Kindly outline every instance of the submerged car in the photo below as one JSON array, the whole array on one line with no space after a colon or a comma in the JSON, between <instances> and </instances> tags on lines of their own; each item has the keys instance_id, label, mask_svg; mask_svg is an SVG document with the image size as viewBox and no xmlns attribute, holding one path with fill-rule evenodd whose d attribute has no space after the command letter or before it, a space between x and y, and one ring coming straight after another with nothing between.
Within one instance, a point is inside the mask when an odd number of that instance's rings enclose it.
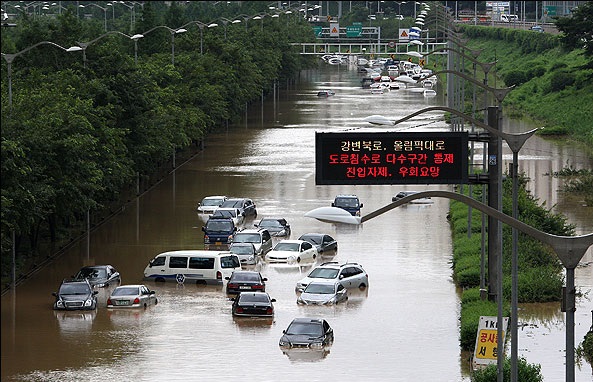
<instances>
[{"instance_id":1,"label":"submerged car","mask_svg":"<svg viewBox=\"0 0 593 382\"><path fill-rule=\"evenodd\" d=\"M233 220L235 226L239 226L243 224L245 219L244 215L243 215L239 209L235 208L226 208L220 207L209 217L214 218L229 218Z\"/></svg>"},{"instance_id":2,"label":"submerged car","mask_svg":"<svg viewBox=\"0 0 593 382\"><path fill-rule=\"evenodd\" d=\"M267 278L263 277L258 271L250 271L247 270L243 271L233 271L231 275L224 279L228 280L226 287L227 294L237 294L244 291L258 291L265 292Z\"/></svg>"},{"instance_id":3,"label":"submerged car","mask_svg":"<svg viewBox=\"0 0 593 382\"><path fill-rule=\"evenodd\" d=\"M314 281L337 281L347 288L366 288L369 284L368 274L360 264L353 262L342 263L334 262L326 262L314 268L307 276L296 283L295 292L303 292L309 284Z\"/></svg>"},{"instance_id":4,"label":"submerged car","mask_svg":"<svg viewBox=\"0 0 593 382\"><path fill-rule=\"evenodd\" d=\"M305 233L299 237L299 240L303 240L308 242L315 246L317 250L319 255L323 255L323 254L328 252L333 253L337 252L338 244L336 240L331 236L327 234L319 233Z\"/></svg>"},{"instance_id":5,"label":"submerged car","mask_svg":"<svg viewBox=\"0 0 593 382\"><path fill-rule=\"evenodd\" d=\"M257 255L263 256L272 249L273 244L271 235L267 229L260 228L262 229L244 229L236 233L233 240L233 243L250 243L254 245Z\"/></svg>"},{"instance_id":6,"label":"submerged car","mask_svg":"<svg viewBox=\"0 0 593 382\"><path fill-rule=\"evenodd\" d=\"M340 303L348 300L348 291L340 282L330 281L331 282L323 281L314 281L309 283L302 293L298 296L297 301L298 304L307 305L331 305Z\"/></svg>"},{"instance_id":7,"label":"submerged car","mask_svg":"<svg viewBox=\"0 0 593 382\"><path fill-rule=\"evenodd\" d=\"M57 292L53 292L52 295L56 298L52 309L59 310L95 310L97 307L97 297L98 291L94 290L87 279L75 280L67 279L62 282Z\"/></svg>"},{"instance_id":8,"label":"submerged car","mask_svg":"<svg viewBox=\"0 0 593 382\"><path fill-rule=\"evenodd\" d=\"M349 212L353 216L360 216L361 208L363 207L363 203L360 203L359 198L355 195L347 195L341 194L337 195L331 205L333 207L337 207L345 210Z\"/></svg>"},{"instance_id":9,"label":"submerged car","mask_svg":"<svg viewBox=\"0 0 593 382\"><path fill-rule=\"evenodd\" d=\"M242 292L237 296L230 299L233 301L232 308L232 315L235 316L262 317L269 317L274 315L274 306L273 304L276 300L272 298L265 292Z\"/></svg>"},{"instance_id":10,"label":"submerged car","mask_svg":"<svg viewBox=\"0 0 593 382\"><path fill-rule=\"evenodd\" d=\"M255 247L253 243L248 243L234 242L229 246L229 251L237 255L242 265L254 265L257 263L258 255Z\"/></svg>"},{"instance_id":11,"label":"submerged car","mask_svg":"<svg viewBox=\"0 0 593 382\"><path fill-rule=\"evenodd\" d=\"M208 196L203 198L198 204L196 208L197 212L205 214L211 214L215 212L227 199L227 197L223 195L216 196Z\"/></svg>"},{"instance_id":12,"label":"submerged car","mask_svg":"<svg viewBox=\"0 0 593 382\"><path fill-rule=\"evenodd\" d=\"M265 257L265 261L272 263L298 263L304 260L314 260L317 256L317 250L311 243L301 240L289 240L285 239L280 241L274 246L272 250L267 253Z\"/></svg>"},{"instance_id":13,"label":"submerged car","mask_svg":"<svg viewBox=\"0 0 593 382\"><path fill-rule=\"evenodd\" d=\"M136 285L121 285L114 289L107 301L107 308L146 308L152 305L156 305L158 302L155 291L149 289L145 285L140 284Z\"/></svg>"},{"instance_id":14,"label":"submerged car","mask_svg":"<svg viewBox=\"0 0 593 382\"><path fill-rule=\"evenodd\" d=\"M325 319L311 318L295 318L283 332L283 334L279 341L279 346L284 349L289 348L306 348L319 349L332 344L334 340L334 334L333 330L329 324Z\"/></svg>"},{"instance_id":15,"label":"submerged car","mask_svg":"<svg viewBox=\"0 0 593 382\"><path fill-rule=\"evenodd\" d=\"M220 206L223 208L238 208L245 218L252 217L254 218L257 217L257 212L256 205L251 198L229 198Z\"/></svg>"},{"instance_id":16,"label":"submerged car","mask_svg":"<svg viewBox=\"0 0 593 382\"><path fill-rule=\"evenodd\" d=\"M78 280L88 280L91 286L100 288L105 287L112 285L119 285L121 282L121 278L120 274L113 266L109 265L97 265L93 266L83 266L73 278L73 279Z\"/></svg>"},{"instance_id":17,"label":"submerged car","mask_svg":"<svg viewBox=\"0 0 593 382\"><path fill-rule=\"evenodd\" d=\"M256 227L261 228L267 229L271 236L278 237L286 237L290 236L291 232L291 228L289 223L283 218L262 218L258 223L254 224Z\"/></svg>"}]
</instances>

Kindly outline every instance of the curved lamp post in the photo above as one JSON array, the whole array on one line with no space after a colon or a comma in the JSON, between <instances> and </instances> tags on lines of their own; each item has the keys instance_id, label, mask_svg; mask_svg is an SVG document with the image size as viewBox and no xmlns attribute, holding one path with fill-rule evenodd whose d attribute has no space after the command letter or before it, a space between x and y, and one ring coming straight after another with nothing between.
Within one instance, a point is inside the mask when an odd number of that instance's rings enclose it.
<instances>
[{"instance_id":1,"label":"curved lamp post","mask_svg":"<svg viewBox=\"0 0 593 382\"><path fill-rule=\"evenodd\" d=\"M83 54L83 67L86 68L86 61L87 63L86 54L86 50L89 46L103 38L110 35L121 35L131 39L132 37L122 32L116 31L110 31L88 42L78 42L77 40L76 44L82 49L75 49L78 50L82 50Z\"/></svg>"},{"instance_id":2,"label":"curved lamp post","mask_svg":"<svg viewBox=\"0 0 593 382\"><path fill-rule=\"evenodd\" d=\"M181 26L179 29L181 29L191 25L194 24L198 26L200 30L200 54L203 55L203 29L206 28L211 28L216 27L219 25L213 22L209 23L205 23L198 21L191 21Z\"/></svg>"},{"instance_id":3,"label":"curved lamp post","mask_svg":"<svg viewBox=\"0 0 593 382\"><path fill-rule=\"evenodd\" d=\"M241 20L237 19L232 20L225 18L221 18L221 20L224 26L224 35L225 41L227 38L227 24L232 24L241 23Z\"/></svg>"},{"instance_id":4,"label":"curved lamp post","mask_svg":"<svg viewBox=\"0 0 593 382\"><path fill-rule=\"evenodd\" d=\"M106 33L107 31L107 8L94 3L89 3L91 4L85 4L87 5L80 4L79 7L83 8L87 6L94 6L101 9L104 13L104 29Z\"/></svg>"},{"instance_id":5,"label":"curved lamp post","mask_svg":"<svg viewBox=\"0 0 593 382\"><path fill-rule=\"evenodd\" d=\"M172 65L175 66L175 35L187 32L187 30L181 27L176 29L171 28L167 26L161 25L163 26L157 26L141 34L137 34L129 38L133 39L137 44L137 40L144 37L147 34L159 28L163 28L169 31L171 36L171 55ZM137 54L136 57L137 59Z\"/></svg>"},{"instance_id":6,"label":"curved lamp post","mask_svg":"<svg viewBox=\"0 0 593 382\"><path fill-rule=\"evenodd\" d=\"M82 50L82 48L78 47L74 47L66 48L58 44L48 41L42 41L35 44L16 53L1 53L7 64L8 91L9 109L12 112L12 63L15 58L25 53L38 46L43 45L50 45L56 47L65 51L70 52Z\"/></svg>"},{"instance_id":7,"label":"curved lamp post","mask_svg":"<svg viewBox=\"0 0 593 382\"><path fill-rule=\"evenodd\" d=\"M575 382L574 339L574 313L576 309L575 298L574 270L587 251L593 244L593 233L579 236L557 236L540 231L520 221L465 195L448 191L421 191L391 203L362 217L352 217L348 218L335 207L323 207L309 211L303 216L313 218L326 222L332 222L350 224L361 224L368 220L409 202L413 200L428 197L442 197L462 202L550 246L559 258L566 270L566 291L563 298L566 309L566 382ZM498 326L500 330L501 324L499 316ZM498 338L502 338L500 331Z\"/></svg>"}]
</instances>

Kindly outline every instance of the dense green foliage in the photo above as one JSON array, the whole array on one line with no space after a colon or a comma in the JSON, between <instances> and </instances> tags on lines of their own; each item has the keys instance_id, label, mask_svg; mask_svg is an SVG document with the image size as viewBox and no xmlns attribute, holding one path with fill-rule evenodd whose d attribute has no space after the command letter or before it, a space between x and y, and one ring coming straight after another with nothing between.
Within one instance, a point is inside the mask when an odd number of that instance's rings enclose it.
<instances>
[{"instance_id":1,"label":"dense green foliage","mask_svg":"<svg viewBox=\"0 0 593 382\"><path fill-rule=\"evenodd\" d=\"M518 381L525 382L543 382L544 380L541 374L541 365L528 364L524 358L519 358L517 361L517 375ZM472 382L496 382L498 379L498 372L497 365L493 364L488 366L485 368L480 370L474 371L471 377ZM511 381L511 366L510 359L506 358L503 367L503 375L504 381Z\"/></svg>"},{"instance_id":2,"label":"dense green foliage","mask_svg":"<svg viewBox=\"0 0 593 382\"><path fill-rule=\"evenodd\" d=\"M258 102L277 85L286 83L302 69L312 65L311 59L301 55L291 43L311 41L314 37L310 26L296 15L277 18L268 17L222 28L222 18L218 20L220 27L200 29L201 24L191 21L207 19L214 14L213 2L191 2L184 10L176 1L167 6L162 2L146 2L130 34L141 33L145 36L134 42L126 33L111 30L105 34L102 24L78 19L74 8L70 8L55 18L21 15L16 27L2 31L2 52L15 54L12 60L2 60L2 108L1 143L2 199L1 234L3 276L9 275L14 232L18 267L24 268L40 249L40 242L56 243L64 238L64 234L84 222L88 210L92 215L111 203L123 199L122 191L135 188L177 153L198 145L206 134L240 117L251 103ZM229 6L216 17L244 12L261 13L265 4L254 2L239 9ZM65 48L77 45L76 41L86 41L83 52L67 52L57 46L40 41L47 41ZM126 32L129 25L123 14L112 23ZM172 30L183 25L187 32L172 37Z\"/></svg>"},{"instance_id":3,"label":"dense green foliage","mask_svg":"<svg viewBox=\"0 0 593 382\"><path fill-rule=\"evenodd\" d=\"M472 49L483 49L478 59L482 62L498 62L489 73L488 81L489 85L498 88L509 86L516 86L504 99L503 106L504 112L515 118L530 118L546 126L540 134L555 135L564 135L577 142L583 143L588 152L593 145L593 102L593 68L589 64L589 58L582 49L568 49L563 45L560 36L547 33L539 33L516 29L494 28L475 26L463 26L464 35L469 38L468 46Z\"/></svg>"},{"instance_id":4,"label":"dense green foliage","mask_svg":"<svg viewBox=\"0 0 593 382\"><path fill-rule=\"evenodd\" d=\"M479 315L497 315L497 306L493 302L480 300L481 250L481 212L472 209L471 230L472 234L468 237L468 207L460 202L452 202L449 214L453 237L453 257L452 264L454 279L457 285L463 288L461 314L460 342L463 349L471 350L475 345ZM559 301L563 282L561 265L555 253L548 247L527 235L520 233L518 244L518 302L540 302ZM542 231L556 235L569 236L574 234L574 227L568 224L565 217L553 213L542 205L525 189L526 179L521 177L518 197L519 213L518 219L527 224ZM511 228L504 225L503 232L503 293L505 301L510 301L511 281ZM512 181L508 177L503 184L503 212L512 216ZM473 197L480 201L482 189L480 186L473 187ZM483 269L487 269L487 256L485 256Z\"/></svg>"}]
</instances>

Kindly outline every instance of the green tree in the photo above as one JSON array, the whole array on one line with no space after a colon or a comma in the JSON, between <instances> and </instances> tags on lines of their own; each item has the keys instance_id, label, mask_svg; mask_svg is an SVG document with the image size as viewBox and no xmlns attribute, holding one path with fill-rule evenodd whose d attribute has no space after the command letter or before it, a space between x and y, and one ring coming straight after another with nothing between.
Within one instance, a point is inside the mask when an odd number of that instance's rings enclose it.
<instances>
[{"instance_id":1,"label":"green tree","mask_svg":"<svg viewBox=\"0 0 593 382\"><path fill-rule=\"evenodd\" d=\"M587 66L589 68L593 68L593 1L588 1L578 6L573 12L571 17L562 17L557 19L555 23L559 31L563 33L561 40L565 47L569 49L583 49L585 54L589 59Z\"/></svg>"}]
</instances>

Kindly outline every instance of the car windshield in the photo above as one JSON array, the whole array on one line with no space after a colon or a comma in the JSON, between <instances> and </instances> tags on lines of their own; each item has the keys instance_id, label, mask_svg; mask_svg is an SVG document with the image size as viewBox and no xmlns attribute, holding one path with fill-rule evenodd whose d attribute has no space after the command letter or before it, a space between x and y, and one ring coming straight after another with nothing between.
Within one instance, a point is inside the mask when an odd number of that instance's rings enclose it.
<instances>
[{"instance_id":1,"label":"car windshield","mask_svg":"<svg viewBox=\"0 0 593 382\"><path fill-rule=\"evenodd\" d=\"M237 233L233 241L236 243L260 243L261 239L260 240L260 235L256 233L251 234L249 233Z\"/></svg>"},{"instance_id":2,"label":"car windshield","mask_svg":"<svg viewBox=\"0 0 593 382\"><path fill-rule=\"evenodd\" d=\"M277 220L273 219L262 219L259 224L260 227L271 228L281 228L283 227L281 223Z\"/></svg>"},{"instance_id":3,"label":"car windshield","mask_svg":"<svg viewBox=\"0 0 593 382\"><path fill-rule=\"evenodd\" d=\"M358 207L359 204L357 199L355 198L336 198L335 201L335 205L339 207Z\"/></svg>"},{"instance_id":4,"label":"car windshield","mask_svg":"<svg viewBox=\"0 0 593 382\"><path fill-rule=\"evenodd\" d=\"M241 200L226 200L222 205L223 208L241 208L243 205L243 201Z\"/></svg>"},{"instance_id":5,"label":"car windshield","mask_svg":"<svg viewBox=\"0 0 593 382\"><path fill-rule=\"evenodd\" d=\"M306 288L303 293L324 294L334 294L335 292L335 286L330 284L310 283Z\"/></svg>"},{"instance_id":6,"label":"car windshield","mask_svg":"<svg viewBox=\"0 0 593 382\"><path fill-rule=\"evenodd\" d=\"M86 295L90 293L90 289L88 285L84 283L66 283L61 285L59 293L63 295Z\"/></svg>"},{"instance_id":7,"label":"car windshield","mask_svg":"<svg viewBox=\"0 0 593 382\"><path fill-rule=\"evenodd\" d=\"M314 323L302 323L291 323L287 329L285 334L294 335L301 335L318 336L322 336L322 328L320 324Z\"/></svg>"},{"instance_id":8,"label":"car windshield","mask_svg":"<svg viewBox=\"0 0 593 382\"><path fill-rule=\"evenodd\" d=\"M224 199L217 199L209 198L207 199L203 199L201 203L202 206L219 206L222 204L223 200Z\"/></svg>"},{"instance_id":9,"label":"car windshield","mask_svg":"<svg viewBox=\"0 0 593 382\"><path fill-rule=\"evenodd\" d=\"M248 246L245 245L241 246L231 246L230 251L231 252L237 254L244 255L249 254L253 254L254 252L254 250L252 246Z\"/></svg>"},{"instance_id":10,"label":"car windshield","mask_svg":"<svg viewBox=\"0 0 593 382\"><path fill-rule=\"evenodd\" d=\"M106 275L106 270L102 268L84 268L79 271L79 272L76 278L104 278L108 275Z\"/></svg>"},{"instance_id":11,"label":"car windshield","mask_svg":"<svg viewBox=\"0 0 593 382\"><path fill-rule=\"evenodd\" d=\"M321 236L305 235L307 236L303 236L299 239L303 240L308 241L315 244L321 244L322 240L322 238Z\"/></svg>"},{"instance_id":12,"label":"car windshield","mask_svg":"<svg viewBox=\"0 0 593 382\"><path fill-rule=\"evenodd\" d=\"M135 296L139 294L139 290L138 287L118 287L112 292L112 296Z\"/></svg>"},{"instance_id":13,"label":"car windshield","mask_svg":"<svg viewBox=\"0 0 593 382\"><path fill-rule=\"evenodd\" d=\"M338 275L339 271L337 269L323 268L317 268L313 270L312 270L308 277L315 278L331 279L335 279Z\"/></svg>"},{"instance_id":14,"label":"car windshield","mask_svg":"<svg viewBox=\"0 0 593 382\"><path fill-rule=\"evenodd\" d=\"M209 220L207 224L207 230L213 232L227 232L231 230L232 230L232 226L231 222L223 220Z\"/></svg>"},{"instance_id":15,"label":"car windshield","mask_svg":"<svg viewBox=\"0 0 593 382\"><path fill-rule=\"evenodd\" d=\"M237 215L236 210L223 210L218 209L212 216L217 217L223 217L232 218L237 217Z\"/></svg>"},{"instance_id":16,"label":"car windshield","mask_svg":"<svg viewBox=\"0 0 593 382\"><path fill-rule=\"evenodd\" d=\"M274 248L275 251L289 251L298 252L300 247L299 243L278 242Z\"/></svg>"},{"instance_id":17,"label":"car windshield","mask_svg":"<svg viewBox=\"0 0 593 382\"><path fill-rule=\"evenodd\" d=\"M241 293L239 297L239 302L246 303L269 303L270 301L268 295L267 295L263 293Z\"/></svg>"},{"instance_id":18,"label":"car windshield","mask_svg":"<svg viewBox=\"0 0 593 382\"><path fill-rule=\"evenodd\" d=\"M260 278L258 274L250 273L234 273L231 278L231 281L260 281Z\"/></svg>"}]
</instances>

